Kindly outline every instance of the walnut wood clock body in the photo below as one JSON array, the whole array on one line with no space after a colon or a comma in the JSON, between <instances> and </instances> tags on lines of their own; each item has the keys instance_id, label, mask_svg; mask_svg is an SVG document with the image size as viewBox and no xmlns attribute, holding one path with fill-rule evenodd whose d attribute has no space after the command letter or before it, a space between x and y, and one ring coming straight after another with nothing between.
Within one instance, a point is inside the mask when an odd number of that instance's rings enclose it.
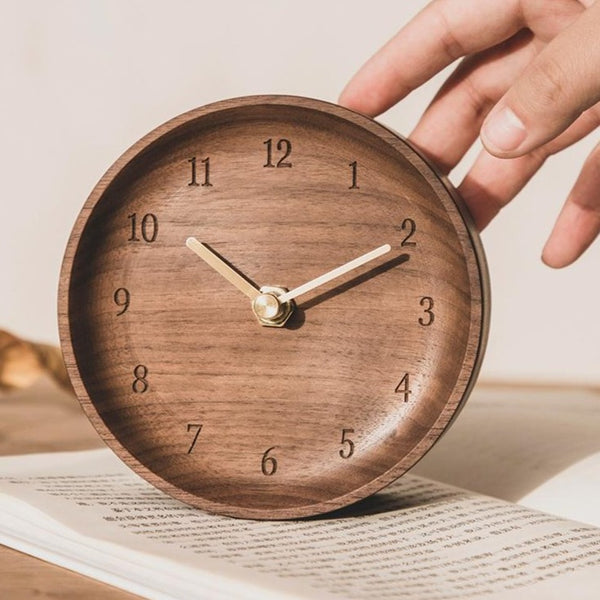
<instances>
[{"instance_id":1,"label":"walnut wood clock body","mask_svg":"<svg viewBox=\"0 0 600 600\"><path fill-rule=\"evenodd\" d=\"M75 225L64 259L59 298L60 335L68 371L85 411L106 442L132 469L175 497L206 510L247 518L291 518L326 512L372 494L410 468L437 440L467 397L479 369L487 335L489 296L485 262L477 235L456 193L407 142L375 121L331 104L299 97L261 96L222 101L176 117L139 141L112 166L92 192ZM342 265L346 269L288 299L285 294Z\"/></svg>"}]
</instances>

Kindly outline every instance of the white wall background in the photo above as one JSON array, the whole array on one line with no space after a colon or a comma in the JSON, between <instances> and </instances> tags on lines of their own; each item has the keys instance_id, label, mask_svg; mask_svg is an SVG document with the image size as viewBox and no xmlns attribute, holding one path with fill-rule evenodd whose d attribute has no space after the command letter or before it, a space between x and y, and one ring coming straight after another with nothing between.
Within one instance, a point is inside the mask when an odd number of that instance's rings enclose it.
<instances>
[{"instance_id":1,"label":"white wall background","mask_svg":"<svg viewBox=\"0 0 600 600\"><path fill-rule=\"evenodd\" d=\"M62 254L76 215L98 178L127 147L158 124L190 108L223 98L256 93L291 93L334 101L352 73L410 17L425 4L425 0L305 1L103 0L93 1L0 0L0 122L1 142L0 326L30 338L57 342L56 293ZM594 245L576 265L558 273L543 266L538 256L555 216L595 139L590 139L552 159L518 198L482 235L491 271L493 299L491 336L482 374L484 378L600 383L600 244ZM442 80L437 78L379 119L399 132L408 134ZM466 168L463 164L451 179L457 184Z\"/></svg>"}]
</instances>

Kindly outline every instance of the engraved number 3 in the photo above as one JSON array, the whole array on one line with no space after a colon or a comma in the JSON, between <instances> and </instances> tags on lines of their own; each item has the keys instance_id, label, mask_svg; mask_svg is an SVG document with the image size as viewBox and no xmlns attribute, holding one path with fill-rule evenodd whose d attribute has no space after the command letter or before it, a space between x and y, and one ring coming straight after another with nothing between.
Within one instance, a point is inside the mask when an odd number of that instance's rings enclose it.
<instances>
[{"instance_id":1,"label":"engraved number 3","mask_svg":"<svg viewBox=\"0 0 600 600\"><path fill-rule=\"evenodd\" d=\"M434 322L435 316L433 312L434 302L432 298L428 296L425 296L420 299L420 304L424 309L424 316L419 317L418 321L420 325L425 326L430 326Z\"/></svg>"}]
</instances>

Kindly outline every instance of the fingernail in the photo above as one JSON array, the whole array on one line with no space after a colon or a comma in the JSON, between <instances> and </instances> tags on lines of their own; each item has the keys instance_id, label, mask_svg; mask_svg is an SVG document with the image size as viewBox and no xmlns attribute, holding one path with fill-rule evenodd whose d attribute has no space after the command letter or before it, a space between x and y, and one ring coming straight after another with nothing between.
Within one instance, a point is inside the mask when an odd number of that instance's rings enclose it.
<instances>
[{"instance_id":1,"label":"fingernail","mask_svg":"<svg viewBox=\"0 0 600 600\"><path fill-rule=\"evenodd\" d=\"M527 134L523 123L510 108L505 107L491 116L484 125L482 132L483 141L488 143L491 149L497 149L501 151L511 151L516 149L524 140Z\"/></svg>"}]
</instances>

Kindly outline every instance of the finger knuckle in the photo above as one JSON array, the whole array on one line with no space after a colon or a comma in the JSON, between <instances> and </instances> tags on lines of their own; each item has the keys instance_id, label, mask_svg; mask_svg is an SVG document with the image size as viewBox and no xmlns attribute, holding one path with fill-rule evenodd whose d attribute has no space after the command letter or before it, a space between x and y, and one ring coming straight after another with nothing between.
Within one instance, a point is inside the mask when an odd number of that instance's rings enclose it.
<instances>
[{"instance_id":1,"label":"finger knuckle","mask_svg":"<svg viewBox=\"0 0 600 600\"><path fill-rule=\"evenodd\" d=\"M547 144L546 144L532 150L524 157L523 157L527 162L530 171L535 172L541 168L548 159L553 153L551 147Z\"/></svg>"},{"instance_id":2,"label":"finger knuckle","mask_svg":"<svg viewBox=\"0 0 600 600\"><path fill-rule=\"evenodd\" d=\"M484 118L494 104L496 99L493 90L488 89L485 81L481 81L476 75L472 74L464 78L464 94L469 105L473 113L475 119Z\"/></svg>"},{"instance_id":3,"label":"finger knuckle","mask_svg":"<svg viewBox=\"0 0 600 600\"><path fill-rule=\"evenodd\" d=\"M538 106L543 108L552 107L559 105L564 101L568 94L568 86L569 78L565 67L560 60L552 57L546 57L545 59L538 62L532 68L530 75L530 82L533 92L532 98L534 103Z\"/></svg>"},{"instance_id":4,"label":"finger knuckle","mask_svg":"<svg viewBox=\"0 0 600 600\"><path fill-rule=\"evenodd\" d=\"M439 42L445 55L452 61L453 61L465 55L465 47L456 34L447 14L444 11L441 4L437 14L439 22Z\"/></svg>"},{"instance_id":5,"label":"finger knuckle","mask_svg":"<svg viewBox=\"0 0 600 600\"><path fill-rule=\"evenodd\" d=\"M569 200L590 216L592 216L600 222L600 197L597 192L600 182L600 144L597 144L586 160L570 195Z\"/></svg>"},{"instance_id":6,"label":"finger knuckle","mask_svg":"<svg viewBox=\"0 0 600 600\"><path fill-rule=\"evenodd\" d=\"M590 130L594 130L600 127L600 103L597 103L589 109L583 113L582 117L585 117L589 124ZM596 147L595 151L600 151L600 145Z\"/></svg>"},{"instance_id":7,"label":"finger knuckle","mask_svg":"<svg viewBox=\"0 0 600 600\"><path fill-rule=\"evenodd\" d=\"M592 151L585 162L585 167L591 174L596 182L600 184L600 144L597 144Z\"/></svg>"}]
</instances>

